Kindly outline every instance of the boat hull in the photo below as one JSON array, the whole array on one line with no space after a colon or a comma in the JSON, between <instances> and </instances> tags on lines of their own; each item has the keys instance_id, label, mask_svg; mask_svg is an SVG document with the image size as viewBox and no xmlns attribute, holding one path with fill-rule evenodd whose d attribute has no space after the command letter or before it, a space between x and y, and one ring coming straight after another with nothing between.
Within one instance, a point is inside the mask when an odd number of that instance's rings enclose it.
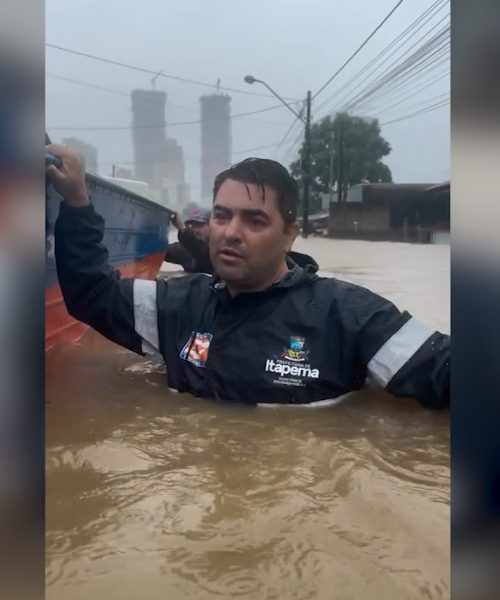
<instances>
[{"instance_id":1,"label":"boat hull","mask_svg":"<svg viewBox=\"0 0 500 600\"><path fill-rule=\"evenodd\" d=\"M108 250L110 263L121 271L122 277L136 277L146 279L154 279L161 265L168 243L168 232L171 213L168 209L97 177L87 175L87 185L91 200L97 211L105 220L104 244ZM88 326L72 318L67 312L59 285L56 271L54 247L54 229L61 199L49 185L46 195L46 269L45 320L46 325L45 342L46 352L58 346L73 343L81 338Z\"/></svg>"}]
</instances>

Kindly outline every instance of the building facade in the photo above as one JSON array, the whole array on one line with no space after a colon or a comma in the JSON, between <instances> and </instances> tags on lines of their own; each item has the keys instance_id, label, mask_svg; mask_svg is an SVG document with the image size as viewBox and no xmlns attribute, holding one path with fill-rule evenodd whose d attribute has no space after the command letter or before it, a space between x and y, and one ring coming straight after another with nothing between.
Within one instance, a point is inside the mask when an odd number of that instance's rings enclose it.
<instances>
[{"instance_id":1,"label":"building facade","mask_svg":"<svg viewBox=\"0 0 500 600\"><path fill-rule=\"evenodd\" d=\"M449 185L439 186L425 184L362 184L354 186L347 193L346 201L341 203L335 202L330 203L328 236L338 238L419 242L432 242L438 232L445 233L450 231L450 196Z\"/></svg>"}]
</instances>

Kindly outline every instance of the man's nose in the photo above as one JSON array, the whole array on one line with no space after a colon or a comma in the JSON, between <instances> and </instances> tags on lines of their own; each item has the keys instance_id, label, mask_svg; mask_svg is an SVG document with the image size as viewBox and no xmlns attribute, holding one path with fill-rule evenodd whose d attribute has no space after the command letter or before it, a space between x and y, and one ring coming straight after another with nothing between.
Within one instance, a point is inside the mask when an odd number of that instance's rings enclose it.
<instances>
[{"instance_id":1,"label":"man's nose","mask_svg":"<svg viewBox=\"0 0 500 600\"><path fill-rule=\"evenodd\" d=\"M227 224L224 232L224 236L227 240L236 241L241 241L242 233L242 225L240 219L235 214Z\"/></svg>"}]
</instances>

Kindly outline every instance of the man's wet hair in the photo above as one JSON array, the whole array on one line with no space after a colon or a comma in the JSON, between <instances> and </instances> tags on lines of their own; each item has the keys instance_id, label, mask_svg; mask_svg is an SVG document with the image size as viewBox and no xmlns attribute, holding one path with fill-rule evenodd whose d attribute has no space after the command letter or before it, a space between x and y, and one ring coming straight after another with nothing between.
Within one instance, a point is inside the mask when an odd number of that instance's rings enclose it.
<instances>
[{"instance_id":1,"label":"man's wet hair","mask_svg":"<svg viewBox=\"0 0 500 600\"><path fill-rule=\"evenodd\" d=\"M274 160L252 157L243 160L217 175L214 184L213 196L214 200L222 184L228 179L235 180L245 184L256 184L261 191L263 199L265 199L265 185L276 191L278 198L278 208L286 227L296 221L299 201L298 184L282 164ZM250 192L247 185L247 190L250 197Z\"/></svg>"}]
</instances>

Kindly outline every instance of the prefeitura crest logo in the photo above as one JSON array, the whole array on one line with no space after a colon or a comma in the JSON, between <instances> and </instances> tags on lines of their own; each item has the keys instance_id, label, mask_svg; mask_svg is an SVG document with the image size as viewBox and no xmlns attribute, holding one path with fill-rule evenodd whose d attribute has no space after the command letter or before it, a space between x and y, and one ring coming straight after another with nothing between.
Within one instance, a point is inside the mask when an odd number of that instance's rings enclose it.
<instances>
[{"instance_id":1,"label":"prefeitura crest logo","mask_svg":"<svg viewBox=\"0 0 500 600\"><path fill-rule=\"evenodd\" d=\"M289 346L284 348L280 355L266 360L265 367L265 371L275 374L278 377L272 381L275 384L299 387L305 387L307 379L318 379L320 376L320 371L307 362L309 350L306 350L306 342L305 338L297 336L291 336Z\"/></svg>"},{"instance_id":2,"label":"prefeitura crest logo","mask_svg":"<svg viewBox=\"0 0 500 600\"><path fill-rule=\"evenodd\" d=\"M295 362L302 362L306 360L308 356L309 352L305 350L305 338L297 336L292 336L290 339L289 347L283 349L282 357Z\"/></svg>"}]
</instances>

